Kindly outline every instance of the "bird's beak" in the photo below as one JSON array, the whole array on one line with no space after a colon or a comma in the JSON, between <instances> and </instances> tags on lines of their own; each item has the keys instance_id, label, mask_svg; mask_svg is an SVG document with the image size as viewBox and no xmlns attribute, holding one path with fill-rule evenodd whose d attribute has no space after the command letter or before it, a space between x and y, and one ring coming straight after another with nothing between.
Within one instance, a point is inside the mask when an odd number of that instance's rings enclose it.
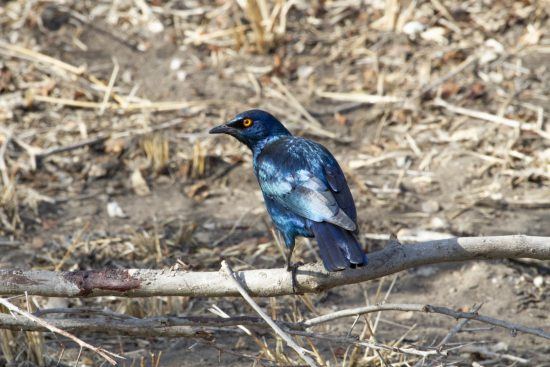
<instances>
[{"instance_id":1,"label":"bird's beak","mask_svg":"<svg viewBox=\"0 0 550 367\"><path fill-rule=\"evenodd\" d=\"M208 132L211 134L231 134L231 133L233 130L234 129L226 124L223 124L213 128Z\"/></svg>"}]
</instances>

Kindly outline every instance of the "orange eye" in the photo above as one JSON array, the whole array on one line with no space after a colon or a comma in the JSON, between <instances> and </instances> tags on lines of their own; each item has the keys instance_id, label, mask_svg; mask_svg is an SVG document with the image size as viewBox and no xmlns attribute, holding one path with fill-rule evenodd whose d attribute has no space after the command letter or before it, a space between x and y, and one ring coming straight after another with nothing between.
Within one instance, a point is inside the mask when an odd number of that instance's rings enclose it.
<instances>
[{"instance_id":1,"label":"orange eye","mask_svg":"<svg viewBox=\"0 0 550 367\"><path fill-rule=\"evenodd\" d=\"M253 121L249 118L245 118L243 121L243 126L246 128L250 127L251 125L252 127Z\"/></svg>"}]
</instances>

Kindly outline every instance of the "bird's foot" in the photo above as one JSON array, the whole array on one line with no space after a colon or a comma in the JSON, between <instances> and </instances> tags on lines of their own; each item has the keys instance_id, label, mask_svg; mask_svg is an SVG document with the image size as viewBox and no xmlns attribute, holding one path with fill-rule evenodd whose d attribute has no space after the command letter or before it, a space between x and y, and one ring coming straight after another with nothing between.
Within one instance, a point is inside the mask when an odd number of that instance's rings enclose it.
<instances>
[{"instance_id":1,"label":"bird's foot","mask_svg":"<svg viewBox=\"0 0 550 367\"><path fill-rule=\"evenodd\" d=\"M305 264L301 261L294 263L287 263L286 268L287 271L293 271L297 270L297 268L304 265Z\"/></svg>"},{"instance_id":2,"label":"bird's foot","mask_svg":"<svg viewBox=\"0 0 550 367\"><path fill-rule=\"evenodd\" d=\"M300 261L300 262L295 263L291 264L292 263L287 263L287 265L286 270L290 272L291 272L291 278L293 294L297 292L297 283L296 279L297 271L300 266L304 265L304 263Z\"/></svg>"}]
</instances>

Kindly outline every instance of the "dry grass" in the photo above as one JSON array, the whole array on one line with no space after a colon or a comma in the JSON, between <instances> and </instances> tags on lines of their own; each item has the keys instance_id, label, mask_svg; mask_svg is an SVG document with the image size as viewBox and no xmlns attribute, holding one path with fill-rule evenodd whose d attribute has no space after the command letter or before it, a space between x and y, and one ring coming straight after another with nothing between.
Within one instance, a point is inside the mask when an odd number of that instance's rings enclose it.
<instances>
[{"instance_id":1,"label":"dry grass","mask_svg":"<svg viewBox=\"0 0 550 367\"><path fill-rule=\"evenodd\" d=\"M236 269L281 266L282 259L250 170L250 155L233 140L206 138L206 130L239 111L258 106L274 112L292 131L325 143L342 164L357 200L362 230L369 249L380 246L389 231L409 240L424 240L436 236L511 233L548 234L550 175L549 79L550 29L547 1L454 2L445 0L417 1L339 1L238 0L177 2L137 1L63 3L11 1L0 8L0 228L1 267L64 269L115 267L176 267L186 269L218 269L221 256L229 259ZM218 352L228 365L281 365L301 363L276 336L252 330L220 331L215 344L207 345L167 340L130 340L104 335L83 336L110 350L127 356L129 365L168 365L178 350L205 356L207 365L216 365ZM347 336L394 346L429 347L445 336L452 325L380 314L314 328L313 334ZM333 294L264 300L259 302L273 319L296 321L341 307L343 302L374 305L402 292L400 280L382 280ZM28 365L97 365L99 358L49 334L0 331L1 363ZM30 303L42 307L100 307L138 317L168 314L208 314L214 301L181 297L130 300L113 298L57 300L36 297ZM312 337L295 337L302 347L311 350L318 363L326 366L415 365L420 357ZM540 265L529 265L509 276L517 297L506 302L536 314L548 308L547 292L548 276ZM478 357L483 365L520 362L489 354L498 352L496 335L462 332L448 363L458 363ZM519 343L508 353L543 362L544 344ZM226 299L216 301L220 311L232 315L251 312L240 300ZM461 344L488 340L485 353L461 351ZM297 256L310 262L316 257L308 241L297 249ZM108 216L107 203L119 205L127 217ZM426 297L448 297L434 286ZM535 277L543 277L542 287L533 285ZM413 288L413 294L429 291Z\"/></svg>"}]
</instances>

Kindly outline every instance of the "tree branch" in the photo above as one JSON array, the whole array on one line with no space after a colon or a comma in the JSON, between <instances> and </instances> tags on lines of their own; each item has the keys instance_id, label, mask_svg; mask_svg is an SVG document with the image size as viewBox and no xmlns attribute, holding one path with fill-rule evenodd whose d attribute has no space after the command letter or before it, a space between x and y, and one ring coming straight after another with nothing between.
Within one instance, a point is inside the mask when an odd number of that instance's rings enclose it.
<instances>
[{"instance_id":1,"label":"tree branch","mask_svg":"<svg viewBox=\"0 0 550 367\"><path fill-rule=\"evenodd\" d=\"M221 270L227 274L234 283L241 295L269 326L273 329L275 333L285 341L287 345L295 351L309 367L317 367L317 363L307 354L311 354L311 352L300 346L268 316L246 291L227 262L224 259L221 264Z\"/></svg>"},{"instance_id":2,"label":"tree branch","mask_svg":"<svg viewBox=\"0 0 550 367\"><path fill-rule=\"evenodd\" d=\"M37 310L33 315L37 317L53 314L65 314L64 318L47 318L48 323L68 331L112 333L139 336L191 337L209 340L213 338L210 328L224 328L238 326L244 326L265 329L270 327L262 317L250 316L215 317L201 316L158 316L142 319L102 309L78 308L53 308ZM300 331L342 318L384 311L407 311L438 314L457 319L473 320L507 329L550 339L550 333L546 332L541 328L528 327L483 315L477 314L478 306L469 312L456 311L448 307L426 304L393 304L387 303L341 310L298 322L290 322L279 320L273 320L276 324L291 334L295 331ZM15 318L0 312L0 328L16 330L41 331L48 330L28 320L23 318ZM74 315L78 318L70 318L66 315ZM91 313L101 317L90 317Z\"/></svg>"},{"instance_id":3,"label":"tree branch","mask_svg":"<svg viewBox=\"0 0 550 367\"><path fill-rule=\"evenodd\" d=\"M133 319L115 320L107 318L59 319L46 319L49 325L76 333L88 333L92 332L143 337L181 338L186 337L214 341L213 330L207 330L196 320L197 328L179 325L178 317L157 317L146 319ZM302 336L347 344L352 344L377 350L386 350L399 353L415 355L425 357L433 355L446 355L446 351L434 350L421 350L410 347L398 347L356 339L352 337L344 337L318 334L300 330L300 324L293 324L291 328L285 328L285 332L292 335ZM7 314L0 313L0 328L4 329L34 331L49 331L49 329L28 319L14 317ZM271 328L263 319L250 317L232 317L229 319L219 318L220 324L231 326L245 325L264 329ZM224 329L228 331L238 333L243 331L236 329ZM168 325L158 319L172 320ZM276 322L283 326L289 323Z\"/></svg>"},{"instance_id":4,"label":"tree branch","mask_svg":"<svg viewBox=\"0 0 550 367\"><path fill-rule=\"evenodd\" d=\"M204 339L210 341L214 339L212 332L202 327L207 325L201 325L199 321L193 323L196 327L187 326L185 320L182 322L169 322L177 318L164 317L144 319L131 319L117 320L99 317L95 318L69 319L67 318L60 319L48 318L42 320L47 320L48 324L67 332L80 333L86 333L95 332L100 333L146 337L184 337ZM51 331L48 328L29 319L23 318L16 318L8 314L0 313L0 328L4 329L34 331ZM247 321L252 324L252 319ZM239 322L237 318L234 322ZM227 325L232 323L222 323ZM261 323L260 319L257 323Z\"/></svg>"},{"instance_id":5,"label":"tree branch","mask_svg":"<svg viewBox=\"0 0 550 367\"><path fill-rule=\"evenodd\" d=\"M215 331L239 332L241 330L227 327L244 326L265 329L274 327L285 333L348 344L352 344L377 350L387 350L404 354L409 354L425 357L433 355L446 356L447 352L441 343L435 348L423 350L411 347L402 347L390 346L370 341L358 340L354 338L319 334L305 331L305 329L342 318L383 311L410 311L439 314L466 321L474 320L512 330L550 339L550 335L541 328L533 328L477 314L475 306L473 312L460 312L446 307L424 304L381 304L342 310L296 323L274 320L251 316L217 317L193 316L160 316L141 319L107 310L84 308L57 308L40 310L30 316L54 314L77 315L85 318L69 318L68 317L40 319L40 324L29 318L15 317L11 315L0 313L0 329L43 331L61 329L66 333L71 332L88 333L92 332L145 337L185 337L213 341ZM102 317L89 317L88 314L97 314ZM453 333L459 331L455 326ZM463 326L464 322L458 324Z\"/></svg>"},{"instance_id":6,"label":"tree branch","mask_svg":"<svg viewBox=\"0 0 550 367\"><path fill-rule=\"evenodd\" d=\"M305 321L301 324L306 327L310 327L341 318L346 317L381 311L409 311L440 314L449 316L457 319L474 320L488 324L511 330L514 333L519 331L525 333L541 337L550 340L550 333L545 332L542 328L533 328L478 314L477 311L471 312L466 312L456 311L450 308L425 304L383 304L381 305L367 306L337 311L333 313L313 318Z\"/></svg>"},{"instance_id":7,"label":"tree branch","mask_svg":"<svg viewBox=\"0 0 550 367\"><path fill-rule=\"evenodd\" d=\"M378 278L410 268L431 264L462 261L513 258L531 258L545 260L550 260L550 237L518 236L472 237L453 238L410 245L390 244L383 249L369 254L369 263L365 267L334 273L327 273L321 264L310 264L300 267L296 273L296 291L293 290L292 274L284 269L268 269L241 271L235 273L251 296L275 296L299 293L315 293L341 285L357 283ZM122 296L127 297L158 296L205 296L209 297L238 296L239 292L234 282L221 272L188 272L166 269L162 270L134 269L128 270L111 269L99 270L67 272L7 270L0 270L0 295L12 295L23 294L62 297Z\"/></svg>"},{"instance_id":8,"label":"tree branch","mask_svg":"<svg viewBox=\"0 0 550 367\"><path fill-rule=\"evenodd\" d=\"M23 316L25 321L30 322L32 326L41 328L59 334L68 338L79 345L82 348L86 348L99 355L112 365L118 364L114 358L124 359L125 358L100 347L96 347L86 342L64 330L59 328L54 325L39 318L26 311L22 310L8 301L7 299L0 298L0 304L7 308L11 312ZM12 319L16 319L15 316L11 316Z\"/></svg>"}]
</instances>

